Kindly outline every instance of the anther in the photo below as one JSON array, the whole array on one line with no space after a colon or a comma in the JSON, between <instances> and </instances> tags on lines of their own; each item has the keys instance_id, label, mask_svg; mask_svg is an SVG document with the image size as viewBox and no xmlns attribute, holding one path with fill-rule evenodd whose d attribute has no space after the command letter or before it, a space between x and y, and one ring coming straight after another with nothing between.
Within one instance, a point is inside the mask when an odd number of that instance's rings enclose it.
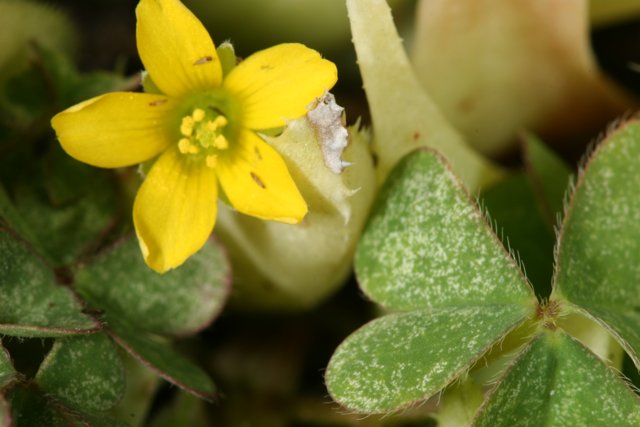
<instances>
[{"instance_id":1,"label":"anther","mask_svg":"<svg viewBox=\"0 0 640 427\"><path fill-rule=\"evenodd\" d=\"M183 138L179 140L178 145L179 151L183 154L185 154L190 153L192 145L189 139L185 138Z\"/></svg>"},{"instance_id":2,"label":"anther","mask_svg":"<svg viewBox=\"0 0 640 427\"><path fill-rule=\"evenodd\" d=\"M226 139L224 135L219 135L215 138L214 143L214 147L220 150L225 150L229 147L229 143L227 139Z\"/></svg>"},{"instance_id":3,"label":"anther","mask_svg":"<svg viewBox=\"0 0 640 427\"><path fill-rule=\"evenodd\" d=\"M185 116L187 117L183 117L180 129L182 135L187 136L191 136L193 132L194 120L191 116Z\"/></svg>"},{"instance_id":4,"label":"anther","mask_svg":"<svg viewBox=\"0 0 640 427\"><path fill-rule=\"evenodd\" d=\"M205 116L205 112L204 110L200 108L197 108L193 111L192 116L192 117L195 122L199 122L203 120Z\"/></svg>"},{"instance_id":5,"label":"anther","mask_svg":"<svg viewBox=\"0 0 640 427\"><path fill-rule=\"evenodd\" d=\"M216 125L216 128L226 126L228 123L227 117L220 115L214 119L214 125Z\"/></svg>"}]
</instances>

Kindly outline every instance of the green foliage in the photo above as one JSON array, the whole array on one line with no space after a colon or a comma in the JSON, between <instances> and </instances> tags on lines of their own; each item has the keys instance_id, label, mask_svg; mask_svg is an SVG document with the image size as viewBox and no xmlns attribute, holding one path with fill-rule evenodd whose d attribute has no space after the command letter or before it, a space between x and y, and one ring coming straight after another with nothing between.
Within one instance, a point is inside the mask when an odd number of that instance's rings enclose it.
<instances>
[{"instance_id":1,"label":"green foliage","mask_svg":"<svg viewBox=\"0 0 640 427\"><path fill-rule=\"evenodd\" d=\"M470 300L467 307L461 304L448 308L416 310L408 313L392 314L373 321L350 336L335 352L327 371L327 386L334 399L346 406L362 412L380 413L395 410L434 395L466 370L497 341L505 336L507 332L523 320L526 310L516 304L484 304L480 301L476 307Z\"/></svg>"},{"instance_id":2,"label":"green foliage","mask_svg":"<svg viewBox=\"0 0 640 427\"><path fill-rule=\"evenodd\" d=\"M11 383L16 377L16 372L14 368L10 357L6 350L2 347L0 342L0 390L1 390Z\"/></svg>"},{"instance_id":3,"label":"green foliage","mask_svg":"<svg viewBox=\"0 0 640 427\"><path fill-rule=\"evenodd\" d=\"M356 271L360 284L367 295L389 309L398 310L503 304L527 305L533 299L524 277L513 260L499 243L478 209L440 158L431 151L417 151L414 155L407 158L398 166L381 191L368 225L367 232L362 236L356 257Z\"/></svg>"},{"instance_id":4,"label":"green foliage","mask_svg":"<svg viewBox=\"0 0 640 427\"><path fill-rule=\"evenodd\" d=\"M166 341L158 337L136 330L135 326L126 323L116 317L107 318L109 332L118 343L136 359L168 381L187 391L204 398L211 399L215 390L215 386L204 371L179 354L172 350Z\"/></svg>"},{"instance_id":5,"label":"green foliage","mask_svg":"<svg viewBox=\"0 0 640 427\"><path fill-rule=\"evenodd\" d=\"M89 332L98 329L98 323L82 312L82 306L69 289L58 285L54 274L26 245L10 235L6 230L0 229L0 299L3 308L0 314L0 334L33 337L47 337Z\"/></svg>"},{"instance_id":6,"label":"green foliage","mask_svg":"<svg viewBox=\"0 0 640 427\"><path fill-rule=\"evenodd\" d=\"M113 342L103 332L84 336L72 337L57 340L41 365L35 379L36 384L49 395L54 396L67 405L93 411L106 411L115 405L122 396L124 388L124 372L121 359Z\"/></svg>"},{"instance_id":7,"label":"green foliage","mask_svg":"<svg viewBox=\"0 0 640 427\"><path fill-rule=\"evenodd\" d=\"M356 274L365 293L388 309L401 312L373 321L347 339L335 353L327 371L327 385L333 397L347 407L366 412L383 412L400 408L433 395L460 375L496 342L525 320L534 307L533 295L520 271L485 222L480 212L438 155L429 151L417 151L400 162L386 183L358 248L356 260Z\"/></svg>"},{"instance_id":8,"label":"green foliage","mask_svg":"<svg viewBox=\"0 0 640 427\"><path fill-rule=\"evenodd\" d=\"M544 426L632 426L640 424L640 406L638 398L613 371L607 368L601 360L579 343L560 331L543 333L532 341L522 353L493 392L488 401L480 411L474 425L479 427Z\"/></svg>"},{"instance_id":9,"label":"green foliage","mask_svg":"<svg viewBox=\"0 0 640 427\"><path fill-rule=\"evenodd\" d=\"M107 312L110 316L125 319L137 329L161 335L186 335L195 332L209 324L222 308L229 290L229 278L230 272L223 253L215 243L210 242L181 268L160 275L145 267L136 238L128 238L77 270L75 277L77 288L94 307Z\"/></svg>"},{"instance_id":10,"label":"green foliage","mask_svg":"<svg viewBox=\"0 0 640 427\"><path fill-rule=\"evenodd\" d=\"M598 327L583 322L575 313L585 313L611 330L636 362L640 341L638 337L640 225L639 181L634 162L640 155L640 121L634 118L619 126L596 149L583 168L567 206L557 249L555 279L550 297L541 292L542 301L536 304L524 278L488 227L480 213L437 155L419 150L403 159L386 181L357 251L356 272L363 292L392 313L370 322L345 340L332 357L325 379L333 398L352 410L369 414L399 410L434 395L458 378L474 390L475 372L503 366L523 344L527 345L489 395L476 417L474 426L528 426L637 425L640 421L640 400L618 375L583 345L593 345L607 358L617 353L604 336L594 341L590 336L600 334ZM568 173L564 164L530 138L528 145L528 172L508 179L490 191L489 211L495 210L508 231L517 230L516 220L529 221L533 211L537 228L515 233L517 244L528 257L537 243L526 247L526 239L550 227L551 214L560 206L561 193L554 188L566 182ZM508 213L508 197L517 189L523 190L511 203L525 202L530 215ZM484 355L488 368L472 366ZM579 343L567 333L576 333L585 344ZM454 418L444 413L443 422Z\"/></svg>"},{"instance_id":11,"label":"green foliage","mask_svg":"<svg viewBox=\"0 0 640 427\"><path fill-rule=\"evenodd\" d=\"M640 180L636 164L640 154L640 121L635 119L622 125L608 136L595 150L582 169L568 207L565 221L560 232L556 271L556 284L559 298L565 298L607 326L620 341L636 364L640 368L640 294L637 281L640 277L640 200L639 194Z\"/></svg>"},{"instance_id":12,"label":"green foliage","mask_svg":"<svg viewBox=\"0 0 640 427\"><path fill-rule=\"evenodd\" d=\"M199 396L210 398L216 389L207 374L171 348L171 338L191 335L210 324L221 310L229 293L229 266L223 251L212 241L180 269L161 276L148 269L142 260L135 238L126 235L131 226L129 215L125 216L123 207L131 203L127 191L113 173L84 165L70 158L50 136L49 120L54 113L75 103L108 91L125 89L132 82L114 73L79 74L65 54L36 43L27 47L33 60L8 78L0 100L0 273L0 335L24 338L52 338L37 346L21 347L15 339L6 351L0 347L0 425L29 426L126 426L121 420L134 421L130 412L135 409L137 420L143 419L156 387L139 369L149 370ZM124 368L121 357L129 357L121 348L132 354L141 363L134 375L126 380L148 385L137 390L138 405L126 412L118 404L125 394L125 373L134 372L135 368ZM22 361L14 369L11 359Z\"/></svg>"}]
</instances>

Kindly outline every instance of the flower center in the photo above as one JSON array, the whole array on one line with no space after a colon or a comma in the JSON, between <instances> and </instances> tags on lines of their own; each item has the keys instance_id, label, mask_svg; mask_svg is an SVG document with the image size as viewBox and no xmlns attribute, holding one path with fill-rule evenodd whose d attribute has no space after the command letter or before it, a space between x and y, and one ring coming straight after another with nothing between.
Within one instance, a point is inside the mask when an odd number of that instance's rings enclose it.
<instances>
[{"instance_id":1,"label":"flower center","mask_svg":"<svg viewBox=\"0 0 640 427\"><path fill-rule=\"evenodd\" d=\"M197 156L205 159L206 166L213 168L217 165L218 157L221 152L229 148L229 143L224 133L224 129L228 123L227 117L217 112L211 111L209 112L201 108L195 108L190 115L184 116L181 122L180 129L181 137L178 143L179 151L183 154Z\"/></svg>"}]
</instances>

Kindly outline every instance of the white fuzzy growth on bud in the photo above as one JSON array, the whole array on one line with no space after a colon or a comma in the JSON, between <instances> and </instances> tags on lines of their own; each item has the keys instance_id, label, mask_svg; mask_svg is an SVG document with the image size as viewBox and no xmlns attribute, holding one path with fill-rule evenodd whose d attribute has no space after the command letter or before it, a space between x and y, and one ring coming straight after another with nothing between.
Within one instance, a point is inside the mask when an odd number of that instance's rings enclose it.
<instances>
[{"instance_id":1,"label":"white fuzzy growth on bud","mask_svg":"<svg viewBox=\"0 0 640 427\"><path fill-rule=\"evenodd\" d=\"M335 174L340 174L346 166L350 166L350 163L342 160L342 155L344 150L348 144L348 132L344 125L343 114L344 108L336 104L334 95L326 91L325 94L314 103L306 116L315 131L323 154L324 164Z\"/></svg>"}]
</instances>

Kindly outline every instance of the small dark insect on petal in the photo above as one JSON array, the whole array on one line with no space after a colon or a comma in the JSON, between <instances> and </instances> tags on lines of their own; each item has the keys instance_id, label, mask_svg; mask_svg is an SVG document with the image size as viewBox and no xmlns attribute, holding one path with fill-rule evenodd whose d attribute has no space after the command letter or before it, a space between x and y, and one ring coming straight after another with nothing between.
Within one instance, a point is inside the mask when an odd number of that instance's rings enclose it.
<instances>
[{"instance_id":1,"label":"small dark insect on petal","mask_svg":"<svg viewBox=\"0 0 640 427\"><path fill-rule=\"evenodd\" d=\"M213 61L213 57L211 56L205 56L195 61L193 65L202 65L210 62Z\"/></svg>"},{"instance_id":2,"label":"small dark insect on petal","mask_svg":"<svg viewBox=\"0 0 640 427\"><path fill-rule=\"evenodd\" d=\"M256 174L252 172L250 172L250 174L252 178L256 183L257 185L263 189L266 189L266 186Z\"/></svg>"}]
</instances>

